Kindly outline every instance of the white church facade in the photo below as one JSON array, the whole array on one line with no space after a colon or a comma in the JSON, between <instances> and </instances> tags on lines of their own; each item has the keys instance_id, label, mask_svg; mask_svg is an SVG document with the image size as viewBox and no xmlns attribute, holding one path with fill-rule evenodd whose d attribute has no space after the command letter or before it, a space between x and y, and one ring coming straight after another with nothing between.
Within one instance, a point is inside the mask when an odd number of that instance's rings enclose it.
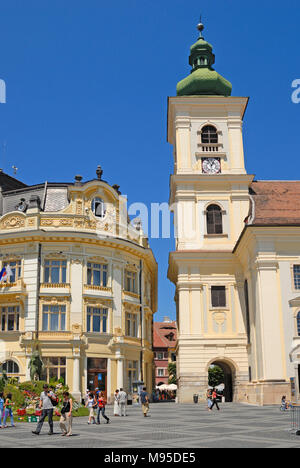
<instances>
[{"instance_id":1,"label":"white church facade","mask_svg":"<svg viewBox=\"0 0 300 468\"><path fill-rule=\"evenodd\" d=\"M243 142L243 122L249 98L231 96L231 84L211 68L215 59L211 45L202 37L203 25L199 25L200 37L191 49L190 63L193 73L177 85L177 96L169 98L168 121L168 140L174 149L174 173L171 178L170 191L170 208L174 213L177 235L175 251L170 254L168 277L175 284L178 331L177 358L178 391L179 403L191 402L195 393L206 394L209 366L218 365L225 371L225 400L244 402L261 405L279 403L283 394L295 401L299 396L300 340L300 208L300 182L268 181L257 181L245 169Z\"/></svg>"}]
</instances>

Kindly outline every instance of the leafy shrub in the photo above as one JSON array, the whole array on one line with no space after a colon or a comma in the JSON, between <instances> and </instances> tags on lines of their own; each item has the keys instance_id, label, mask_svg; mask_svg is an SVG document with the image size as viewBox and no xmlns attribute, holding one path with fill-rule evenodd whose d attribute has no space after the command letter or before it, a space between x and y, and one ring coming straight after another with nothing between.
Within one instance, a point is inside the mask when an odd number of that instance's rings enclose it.
<instances>
[{"instance_id":1,"label":"leafy shrub","mask_svg":"<svg viewBox=\"0 0 300 468\"><path fill-rule=\"evenodd\" d=\"M33 381L28 381L26 382L20 383L19 386L20 390L29 392L33 394L35 394L39 396L42 393L44 384L47 382L43 381L37 381L31 382Z\"/></svg>"}]
</instances>

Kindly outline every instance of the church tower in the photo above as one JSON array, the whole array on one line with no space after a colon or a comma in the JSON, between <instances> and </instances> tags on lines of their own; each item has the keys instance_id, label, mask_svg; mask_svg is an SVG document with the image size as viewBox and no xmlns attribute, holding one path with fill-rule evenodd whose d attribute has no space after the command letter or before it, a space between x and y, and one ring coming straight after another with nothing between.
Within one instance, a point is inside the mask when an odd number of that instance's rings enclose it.
<instances>
[{"instance_id":1,"label":"church tower","mask_svg":"<svg viewBox=\"0 0 300 468\"><path fill-rule=\"evenodd\" d=\"M243 271L233 251L247 221L251 203L249 189L254 177L246 173L244 158L242 125L249 98L231 96L233 85L214 70L215 57L212 46L203 37L204 24L198 24L200 35L197 41L191 48L190 58L191 74L177 85L177 96L169 98L168 127L168 140L174 149L174 173L171 178L170 195L170 208L174 213L176 232L176 250L170 254L168 278L176 285L176 297L178 330L177 369L179 390L178 395L180 402L192 402L193 394L201 392L204 396L207 389L209 368L216 363L224 370L226 401L239 400L240 389L249 382L249 364L245 288Z\"/></svg>"}]
</instances>

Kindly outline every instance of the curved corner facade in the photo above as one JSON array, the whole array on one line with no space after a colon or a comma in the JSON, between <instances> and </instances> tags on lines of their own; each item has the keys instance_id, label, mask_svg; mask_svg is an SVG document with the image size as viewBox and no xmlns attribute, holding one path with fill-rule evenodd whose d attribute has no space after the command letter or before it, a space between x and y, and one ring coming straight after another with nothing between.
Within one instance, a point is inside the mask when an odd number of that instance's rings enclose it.
<instances>
[{"instance_id":1,"label":"curved corner facade","mask_svg":"<svg viewBox=\"0 0 300 468\"><path fill-rule=\"evenodd\" d=\"M0 177L1 190L0 195L0 257L1 269L5 267L10 272L9 281L0 283L1 335L0 346L0 362L11 376L23 381L30 380L28 365L34 346L38 343L44 365L44 379L63 378L78 401L88 389L92 390L98 387L106 393L109 402L116 388L123 387L130 394L135 383L143 381L151 392L153 382L152 324L157 305L157 264L141 228L135 229L128 222L125 198L121 195L117 186L112 187L99 178L83 184L80 177L74 184L45 184L29 187L1 172Z\"/></svg>"}]
</instances>

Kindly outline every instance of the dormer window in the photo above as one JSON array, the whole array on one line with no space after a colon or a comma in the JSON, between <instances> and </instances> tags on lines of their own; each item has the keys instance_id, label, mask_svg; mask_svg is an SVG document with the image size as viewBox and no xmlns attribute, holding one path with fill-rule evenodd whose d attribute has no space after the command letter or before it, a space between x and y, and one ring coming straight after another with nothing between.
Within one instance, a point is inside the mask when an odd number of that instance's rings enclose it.
<instances>
[{"instance_id":1,"label":"dormer window","mask_svg":"<svg viewBox=\"0 0 300 468\"><path fill-rule=\"evenodd\" d=\"M217 131L215 127L211 125L207 125L202 129L201 136L201 140L202 144L218 144L218 135Z\"/></svg>"},{"instance_id":2,"label":"dormer window","mask_svg":"<svg viewBox=\"0 0 300 468\"><path fill-rule=\"evenodd\" d=\"M93 213L96 217L103 218L105 217L106 213L106 208L105 204L101 198L94 198L92 202L92 209Z\"/></svg>"},{"instance_id":3,"label":"dormer window","mask_svg":"<svg viewBox=\"0 0 300 468\"><path fill-rule=\"evenodd\" d=\"M169 333L171 334L166 335L166 337L170 342L173 341L174 341L174 336L175 336L173 332Z\"/></svg>"}]
</instances>

